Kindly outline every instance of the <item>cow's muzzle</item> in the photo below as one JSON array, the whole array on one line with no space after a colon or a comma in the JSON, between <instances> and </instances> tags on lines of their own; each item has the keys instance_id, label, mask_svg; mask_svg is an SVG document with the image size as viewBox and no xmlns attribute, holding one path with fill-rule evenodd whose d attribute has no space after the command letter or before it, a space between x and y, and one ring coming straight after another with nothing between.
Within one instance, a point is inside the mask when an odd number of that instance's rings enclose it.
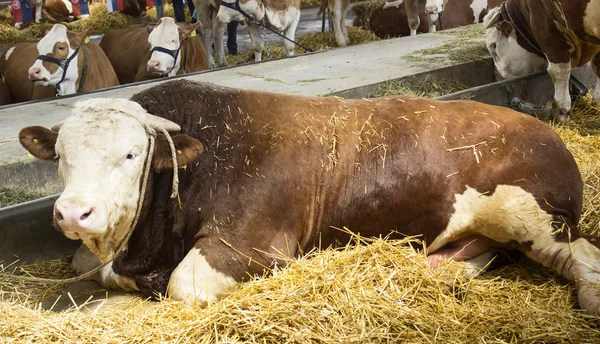
<instances>
[{"instance_id":1,"label":"cow's muzzle","mask_svg":"<svg viewBox=\"0 0 600 344\"><path fill-rule=\"evenodd\" d=\"M61 200L59 197L54 206L54 220L56 227L66 234L70 232L85 234L101 231L106 227L102 214L102 207L97 206L93 201L84 199L72 200L73 199Z\"/></svg>"},{"instance_id":2,"label":"cow's muzzle","mask_svg":"<svg viewBox=\"0 0 600 344\"><path fill-rule=\"evenodd\" d=\"M440 12L440 11L437 6L427 6L425 10L427 14L436 14Z\"/></svg>"}]
</instances>

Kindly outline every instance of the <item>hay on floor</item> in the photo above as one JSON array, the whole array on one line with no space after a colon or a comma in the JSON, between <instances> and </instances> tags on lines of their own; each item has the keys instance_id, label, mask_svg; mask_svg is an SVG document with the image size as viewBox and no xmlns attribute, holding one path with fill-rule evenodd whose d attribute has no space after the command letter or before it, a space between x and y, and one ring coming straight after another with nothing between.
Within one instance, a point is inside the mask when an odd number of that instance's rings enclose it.
<instances>
[{"instance_id":1,"label":"hay on floor","mask_svg":"<svg viewBox=\"0 0 600 344\"><path fill-rule=\"evenodd\" d=\"M367 1L356 4L351 9L355 16L353 20L353 26L362 28L370 31L370 18L373 12L379 7L383 5L387 1L383 0L378 0L376 1Z\"/></svg>"}]
</instances>

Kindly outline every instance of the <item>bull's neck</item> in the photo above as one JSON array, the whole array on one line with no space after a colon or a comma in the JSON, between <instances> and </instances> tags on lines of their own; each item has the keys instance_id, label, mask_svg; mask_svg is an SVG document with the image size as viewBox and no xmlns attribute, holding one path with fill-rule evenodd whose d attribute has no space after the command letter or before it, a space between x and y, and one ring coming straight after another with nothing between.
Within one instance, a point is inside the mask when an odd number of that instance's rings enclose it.
<instances>
[{"instance_id":1,"label":"bull's neck","mask_svg":"<svg viewBox=\"0 0 600 344\"><path fill-rule=\"evenodd\" d=\"M504 5L509 19L516 31L517 39L521 46L525 48L529 52L542 57L545 57L532 33L528 18L529 18L528 10L524 4L522 4L520 0L507 0Z\"/></svg>"}]
</instances>

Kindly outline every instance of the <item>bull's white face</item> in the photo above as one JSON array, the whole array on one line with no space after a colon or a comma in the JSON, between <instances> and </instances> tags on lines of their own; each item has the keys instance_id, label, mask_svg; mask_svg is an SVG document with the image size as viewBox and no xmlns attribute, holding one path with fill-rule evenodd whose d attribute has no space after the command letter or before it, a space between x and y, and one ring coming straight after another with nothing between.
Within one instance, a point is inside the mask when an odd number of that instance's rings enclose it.
<instances>
[{"instance_id":1,"label":"bull's white face","mask_svg":"<svg viewBox=\"0 0 600 344\"><path fill-rule=\"evenodd\" d=\"M58 172L64 184L64 191L55 204L54 220L57 227L70 239L82 239L91 250L103 261L111 257L128 232L135 215L140 195L140 184L148 148L148 137L141 123L146 113L139 104L122 99L92 99L77 104L71 117L66 120L60 129L55 147L58 163Z\"/></svg>"},{"instance_id":2,"label":"bull's white face","mask_svg":"<svg viewBox=\"0 0 600 344\"><path fill-rule=\"evenodd\" d=\"M246 13L253 17L254 19L259 21L262 20L265 14L265 7L262 0L239 0L239 4L241 9ZM228 23L232 21L243 21L248 19L238 11L224 6L220 6L217 16L218 20L223 23ZM223 0L220 2L224 2L234 4L237 0Z\"/></svg>"},{"instance_id":3,"label":"bull's white face","mask_svg":"<svg viewBox=\"0 0 600 344\"><path fill-rule=\"evenodd\" d=\"M486 30L486 46L492 57L496 68L500 75L504 78L512 78L526 75L540 71L545 69L546 59L529 52L518 44L517 39L516 32L510 23L506 22L498 24L492 23L497 19L500 14L500 7L491 10L484 18L484 26L489 27ZM505 30L501 30L500 25L504 25Z\"/></svg>"},{"instance_id":4,"label":"bull's white face","mask_svg":"<svg viewBox=\"0 0 600 344\"><path fill-rule=\"evenodd\" d=\"M45 55L59 59L65 59L71 56L75 53L75 48L73 48L68 36L66 27L61 24L57 24L37 43L38 55ZM38 60L29 68L29 79L37 85L45 86L49 85L54 87L62 78L64 70L54 63ZM78 76L78 69L77 58L74 58L67 68L65 78L60 84L61 89L58 95L63 95L76 93L76 83Z\"/></svg>"},{"instance_id":5,"label":"bull's white face","mask_svg":"<svg viewBox=\"0 0 600 344\"><path fill-rule=\"evenodd\" d=\"M148 42L150 43L151 49L155 47L162 47L174 51L180 47L180 38L179 27L173 18L167 17L163 17L149 35ZM176 74L180 67L181 57L181 53L177 54L176 58L163 52L154 51L151 56L147 64L148 72L158 74L172 76Z\"/></svg>"}]
</instances>

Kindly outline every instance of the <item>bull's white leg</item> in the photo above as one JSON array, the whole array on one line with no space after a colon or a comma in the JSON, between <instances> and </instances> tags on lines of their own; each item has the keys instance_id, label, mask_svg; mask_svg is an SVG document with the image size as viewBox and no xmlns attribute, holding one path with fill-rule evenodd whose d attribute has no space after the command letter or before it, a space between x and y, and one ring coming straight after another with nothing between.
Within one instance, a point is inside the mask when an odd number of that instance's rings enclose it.
<instances>
[{"instance_id":1,"label":"bull's white leg","mask_svg":"<svg viewBox=\"0 0 600 344\"><path fill-rule=\"evenodd\" d=\"M86 280L92 280L100 283L103 287L111 289L130 291L138 290L135 280L131 278L119 275L114 272L112 268L112 263L110 263L98 272L87 278ZM101 261L93 254L85 244L82 244L73 256L72 265L73 269L79 274L82 274L92 270L102 264Z\"/></svg>"},{"instance_id":2,"label":"bull's white leg","mask_svg":"<svg viewBox=\"0 0 600 344\"><path fill-rule=\"evenodd\" d=\"M223 38L225 30L226 25L220 21L219 21L215 13L212 20L212 28L214 43L215 55L218 66L225 66L226 62L223 43Z\"/></svg>"},{"instance_id":3,"label":"bull's white leg","mask_svg":"<svg viewBox=\"0 0 600 344\"><path fill-rule=\"evenodd\" d=\"M201 38L207 57L207 61L210 68L215 68L216 66L213 56L211 46L211 40L212 34L211 29L212 25L210 15L210 2L203 0L194 0L194 3L196 10L198 18L199 26L201 33Z\"/></svg>"},{"instance_id":4,"label":"bull's white leg","mask_svg":"<svg viewBox=\"0 0 600 344\"><path fill-rule=\"evenodd\" d=\"M571 100L569 92L569 80L571 68L570 63L555 63L549 62L547 70L553 80L555 91L553 107L553 115L556 120L563 121L567 121L570 119L571 105Z\"/></svg>"},{"instance_id":5,"label":"bull's white leg","mask_svg":"<svg viewBox=\"0 0 600 344\"><path fill-rule=\"evenodd\" d=\"M205 257L198 248L193 248L184 258L171 275L167 290L167 294L170 298L183 301L187 304L198 304L203 306L210 302L214 302L224 297L233 291L237 285L236 281L231 277L214 269L208 262Z\"/></svg>"},{"instance_id":6,"label":"bull's white leg","mask_svg":"<svg viewBox=\"0 0 600 344\"><path fill-rule=\"evenodd\" d=\"M593 96L593 100L596 101L600 101L600 54L597 54L592 60L591 66L597 76L597 82L594 91Z\"/></svg>"},{"instance_id":7,"label":"bull's white leg","mask_svg":"<svg viewBox=\"0 0 600 344\"><path fill-rule=\"evenodd\" d=\"M263 41L260 35L259 26L253 23L247 22L247 28L250 36L254 51L255 58L255 62L260 62L262 58L262 52L264 45Z\"/></svg>"},{"instance_id":8,"label":"bull's white leg","mask_svg":"<svg viewBox=\"0 0 600 344\"><path fill-rule=\"evenodd\" d=\"M300 17L300 11L295 9L289 9L288 12L289 13L293 12L295 17L288 27L285 30L285 37L293 41L295 38L295 33ZM284 40L284 45L286 52L286 56L293 56L294 54L295 44L289 41Z\"/></svg>"},{"instance_id":9,"label":"bull's white leg","mask_svg":"<svg viewBox=\"0 0 600 344\"><path fill-rule=\"evenodd\" d=\"M597 242L598 238L587 239L581 236L576 228L570 229L567 219L563 218L563 214L555 216L543 210L533 195L516 186L499 185L493 194L485 195L470 187L462 194L456 195L455 212L452 216L447 227L428 247L430 252L435 252L447 244L472 234L483 235L499 243L511 243L533 260L546 266L551 267L567 278L576 282L578 287L578 295L580 306L592 314L600 315L600 249L592 244L590 240ZM556 235L560 234L568 240L562 241L557 240Z\"/></svg>"},{"instance_id":10,"label":"bull's white leg","mask_svg":"<svg viewBox=\"0 0 600 344\"><path fill-rule=\"evenodd\" d=\"M344 35L343 31L343 27L345 27L345 23L341 22L342 18L342 0L334 0L334 7L332 12L333 20L333 25L336 42L339 47L346 46L347 44Z\"/></svg>"},{"instance_id":11,"label":"bull's white leg","mask_svg":"<svg viewBox=\"0 0 600 344\"><path fill-rule=\"evenodd\" d=\"M348 7L348 1L342 1L342 9L340 19L339 17L340 24L345 41L346 44L349 44L350 42L349 36L347 30L346 23L346 19Z\"/></svg>"}]
</instances>

